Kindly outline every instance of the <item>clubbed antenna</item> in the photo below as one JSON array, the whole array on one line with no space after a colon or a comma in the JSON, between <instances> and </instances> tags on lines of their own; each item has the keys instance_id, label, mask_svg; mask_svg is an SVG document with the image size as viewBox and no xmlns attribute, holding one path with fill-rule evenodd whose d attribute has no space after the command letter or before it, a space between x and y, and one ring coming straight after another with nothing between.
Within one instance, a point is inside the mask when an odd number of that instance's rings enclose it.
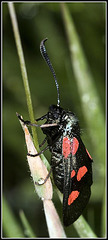
<instances>
[{"instance_id":1,"label":"clubbed antenna","mask_svg":"<svg viewBox=\"0 0 108 240\"><path fill-rule=\"evenodd\" d=\"M48 65L53 75L55 82L57 90L57 96L58 94L57 101L57 106L61 105L60 104L59 90L59 86L57 80L55 72L51 63L48 55L46 51L45 45L44 44L47 39L46 37L45 39L41 41L40 46L40 51L44 59Z\"/></svg>"}]
</instances>

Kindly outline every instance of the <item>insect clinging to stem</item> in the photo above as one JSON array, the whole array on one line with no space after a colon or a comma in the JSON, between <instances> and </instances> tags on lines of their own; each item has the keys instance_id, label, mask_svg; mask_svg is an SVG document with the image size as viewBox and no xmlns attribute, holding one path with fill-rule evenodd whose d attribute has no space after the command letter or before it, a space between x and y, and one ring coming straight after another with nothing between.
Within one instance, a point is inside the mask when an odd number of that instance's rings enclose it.
<instances>
[{"instance_id":1,"label":"insect clinging to stem","mask_svg":"<svg viewBox=\"0 0 108 240\"><path fill-rule=\"evenodd\" d=\"M92 179L92 163L93 161L89 153L85 147L81 139L81 135L80 131L79 122L75 114L70 111L64 110L60 105L60 100L59 87L55 72L48 55L45 46L46 39L42 40L40 46L40 51L43 57L50 69L52 73L54 78L57 91L57 105L51 105L47 113L36 120L37 122L40 120L47 120L44 124L40 125L33 123L29 121L24 121L18 113L17 114L18 118L26 125L40 127L46 136L41 146L43 146L47 140L48 145L41 151L37 154L33 155L32 153L28 153L29 156L34 157L40 154L49 149L51 153L51 169L42 184L46 182L52 171L55 184L60 191L63 195L63 221L65 226L68 226L76 221L82 213L88 202L91 194L91 186L93 182ZM41 184L35 183L39 185Z\"/></svg>"}]
</instances>

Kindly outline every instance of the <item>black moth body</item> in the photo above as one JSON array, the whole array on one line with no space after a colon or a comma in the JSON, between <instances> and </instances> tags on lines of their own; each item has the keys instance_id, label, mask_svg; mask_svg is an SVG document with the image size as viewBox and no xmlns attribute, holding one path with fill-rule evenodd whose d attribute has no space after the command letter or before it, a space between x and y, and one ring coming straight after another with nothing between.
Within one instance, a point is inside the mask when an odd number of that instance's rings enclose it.
<instances>
[{"instance_id":1,"label":"black moth body","mask_svg":"<svg viewBox=\"0 0 108 240\"><path fill-rule=\"evenodd\" d=\"M90 155L86 149L81 139L80 134L80 130L78 120L73 112L66 111L60 107L55 105L51 105L48 112L45 116L47 120L45 124L57 123L57 126L42 128L43 133L46 135L47 142L51 153L51 166L54 180L55 184L58 188L63 194L63 220L65 227L71 224L78 219L78 218L82 213L89 200L91 192L90 186L92 185L92 160Z\"/></svg>"},{"instance_id":2,"label":"black moth body","mask_svg":"<svg viewBox=\"0 0 108 240\"><path fill-rule=\"evenodd\" d=\"M93 182L92 179L92 163L93 161L89 153L85 147L81 139L80 134L80 129L78 120L74 113L67 111L60 107L59 88L58 81L57 83L56 75L51 63L44 44L47 39L44 39L40 45L40 50L43 57L47 63L53 75L55 82L57 90L57 105L50 105L48 113L36 120L38 121L46 119L45 125L40 125L41 129L46 136L45 140L48 142L48 146L38 154L39 155L45 150L49 149L51 153L51 167L55 184L60 191L63 195L63 222L65 226L68 226L76 221L82 213L88 202L91 194L91 186ZM39 125L30 123L29 121L23 121L19 114L17 114L20 120L21 120L27 125L39 126ZM28 152L28 155L34 157L35 156ZM49 176L44 181L45 183ZM45 141L42 142L45 143Z\"/></svg>"}]
</instances>

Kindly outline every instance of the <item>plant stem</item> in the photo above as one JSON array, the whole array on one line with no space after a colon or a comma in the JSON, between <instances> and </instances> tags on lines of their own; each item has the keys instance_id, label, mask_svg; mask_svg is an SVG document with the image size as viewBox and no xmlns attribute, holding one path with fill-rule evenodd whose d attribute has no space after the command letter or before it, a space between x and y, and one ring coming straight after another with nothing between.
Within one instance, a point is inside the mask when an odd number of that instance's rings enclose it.
<instances>
[{"instance_id":1,"label":"plant stem","mask_svg":"<svg viewBox=\"0 0 108 240\"><path fill-rule=\"evenodd\" d=\"M20 63L21 70L23 81L26 97L28 109L29 115L30 117L30 121L33 122L35 121L33 111L31 96L30 91L28 79L26 68L24 57L23 50L22 48L20 36L18 26L16 15L13 3L12 2L8 2L9 11L12 23L13 30L16 44L18 54ZM39 146L36 132L36 128L34 127L32 127L32 131L34 143L37 149L38 152L39 150Z\"/></svg>"}]
</instances>

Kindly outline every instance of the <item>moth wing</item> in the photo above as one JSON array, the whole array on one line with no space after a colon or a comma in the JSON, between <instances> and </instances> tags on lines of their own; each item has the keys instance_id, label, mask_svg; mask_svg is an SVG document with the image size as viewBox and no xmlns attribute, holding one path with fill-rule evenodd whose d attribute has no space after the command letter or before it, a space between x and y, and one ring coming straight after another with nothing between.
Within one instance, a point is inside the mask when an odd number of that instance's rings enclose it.
<instances>
[{"instance_id":1,"label":"moth wing","mask_svg":"<svg viewBox=\"0 0 108 240\"><path fill-rule=\"evenodd\" d=\"M86 150L81 138L76 138L76 137L71 140L71 139L68 141L72 141L75 143L73 146L74 146L74 148L67 158L63 157L64 167L64 177L63 198L63 221L65 226L68 226L77 220L80 215L81 215L89 200L91 194L91 190L90 187L92 183L92 169L91 165L92 161L89 154ZM78 143L78 146L74 145L77 143ZM71 154L74 153L74 155Z\"/></svg>"}]
</instances>

